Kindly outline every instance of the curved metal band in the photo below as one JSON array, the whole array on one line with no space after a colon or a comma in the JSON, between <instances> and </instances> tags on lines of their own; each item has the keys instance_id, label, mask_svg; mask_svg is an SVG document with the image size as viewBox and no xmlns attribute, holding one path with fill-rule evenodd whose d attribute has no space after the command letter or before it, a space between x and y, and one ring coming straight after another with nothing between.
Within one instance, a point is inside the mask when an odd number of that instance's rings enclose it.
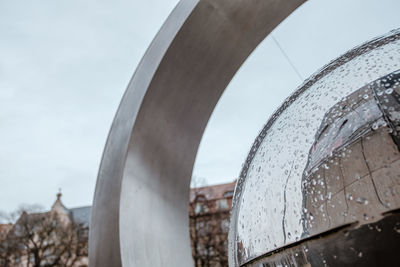
<instances>
[{"instance_id":1,"label":"curved metal band","mask_svg":"<svg viewBox=\"0 0 400 267\"><path fill-rule=\"evenodd\" d=\"M236 72L253 50L275 27L305 0L182 0L173 11L153 41L138 67L125 93L113 123L104 152L97 182L90 229L89 250L90 266L186 266L192 265L189 237L188 218L189 185L193 166L199 143L211 113L224 90Z\"/></svg>"}]
</instances>

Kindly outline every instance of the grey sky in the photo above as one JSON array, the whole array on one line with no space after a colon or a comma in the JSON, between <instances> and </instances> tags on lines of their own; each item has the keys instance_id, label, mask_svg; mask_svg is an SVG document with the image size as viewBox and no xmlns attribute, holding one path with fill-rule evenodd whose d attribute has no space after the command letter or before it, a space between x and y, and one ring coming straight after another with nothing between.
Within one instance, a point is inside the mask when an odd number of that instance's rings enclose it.
<instances>
[{"instance_id":1,"label":"grey sky","mask_svg":"<svg viewBox=\"0 0 400 267\"><path fill-rule=\"evenodd\" d=\"M48 208L54 200L58 188L62 188L66 205L70 207L91 204L100 159L112 119L127 84L145 50L170 12L178 1L156 0L137 1L113 0L44 0L38 1L0 0L0 171L0 210L13 210L21 203L39 203ZM272 39L268 37L257 49L235 76L217 107L205 133L195 166L194 175L207 178L208 184L230 181L237 176L252 142L270 115L281 103L302 81L293 70ZM305 78L330 61L352 47L400 26L398 12L400 4L399 0L310 0L277 28L273 34L301 74Z\"/></svg>"}]
</instances>

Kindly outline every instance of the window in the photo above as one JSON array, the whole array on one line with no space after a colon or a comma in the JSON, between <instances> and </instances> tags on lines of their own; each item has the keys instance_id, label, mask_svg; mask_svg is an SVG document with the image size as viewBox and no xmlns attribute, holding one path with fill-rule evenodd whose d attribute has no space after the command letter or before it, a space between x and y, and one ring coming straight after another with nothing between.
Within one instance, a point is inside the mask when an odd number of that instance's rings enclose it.
<instances>
[{"instance_id":1,"label":"window","mask_svg":"<svg viewBox=\"0 0 400 267\"><path fill-rule=\"evenodd\" d=\"M221 222L221 226L222 232L227 233L229 232L229 228L230 224L229 219L223 219Z\"/></svg>"},{"instance_id":2,"label":"window","mask_svg":"<svg viewBox=\"0 0 400 267\"><path fill-rule=\"evenodd\" d=\"M233 196L234 192L232 189L231 191L227 191L224 193L224 197L229 197Z\"/></svg>"},{"instance_id":3,"label":"window","mask_svg":"<svg viewBox=\"0 0 400 267\"><path fill-rule=\"evenodd\" d=\"M201 202L200 203L196 203L195 205L194 212L196 214L204 213L208 212L208 208L206 204Z\"/></svg>"},{"instance_id":4,"label":"window","mask_svg":"<svg viewBox=\"0 0 400 267\"><path fill-rule=\"evenodd\" d=\"M217 200L217 208L220 210L224 210L228 209L228 203L227 199L221 199Z\"/></svg>"},{"instance_id":5,"label":"window","mask_svg":"<svg viewBox=\"0 0 400 267\"><path fill-rule=\"evenodd\" d=\"M206 199L204 195L197 195L194 201L194 213L197 214L204 213L208 212L208 208Z\"/></svg>"}]
</instances>

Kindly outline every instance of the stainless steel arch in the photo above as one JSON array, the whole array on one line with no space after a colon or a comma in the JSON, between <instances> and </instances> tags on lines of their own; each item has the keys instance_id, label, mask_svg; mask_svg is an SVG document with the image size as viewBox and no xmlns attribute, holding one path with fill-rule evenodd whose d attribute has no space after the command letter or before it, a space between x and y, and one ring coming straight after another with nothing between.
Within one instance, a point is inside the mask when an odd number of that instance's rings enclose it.
<instances>
[{"instance_id":1,"label":"stainless steel arch","mask_svg":"<svg viewBox=\"0 0 400 267\"><path fill-rule=\"evenodd\" d=\"M197 149L207 122L220 96L238 69L258 44L284 19L305 0L182 0L173 11L153 41L138 67L126 91L112 125L103 156L96 187L90 230L89 249L90 266L190 266L192 261L189 243L188 220L188 203L190 178Z\"/></svg>"}]
</instances>

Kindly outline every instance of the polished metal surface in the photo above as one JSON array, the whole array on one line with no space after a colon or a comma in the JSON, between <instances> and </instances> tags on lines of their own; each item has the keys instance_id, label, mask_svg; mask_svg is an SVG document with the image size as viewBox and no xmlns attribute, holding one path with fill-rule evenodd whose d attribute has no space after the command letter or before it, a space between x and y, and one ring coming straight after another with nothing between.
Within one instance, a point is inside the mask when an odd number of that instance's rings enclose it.
<instances>
[{"instance_id":1,"label":"polished metal surface","mask_svg":"<svg viewBox=\"0 0 400 267\"><path fill-rule=\"evenodd\" d=\"M398 266L399 258L397 250L400 243L400 214L395 213L386 216L381 220L362 225L360 226L356 224L333 230L322 235L317 238L312 238L304 240L276 253L272 253L265 257L249 262L242 266L251 267L299 266L327 266L350 267L381 266Z\"/></svg>"},{"instance_id":2,"label":"polished metal surface","mask_svg":"<svg viewBox=\"0 0 400 267\"><path fill-rule=\"evenodd\" d=\"M222 93L238 69L259 43L284 19L304 1L298 0L183 0L178 4L157 35L139 65L126 91L114 120L103 156L96 187L90 232L89 247L90 266L102 267L117 266L191 266L192 262L189 239L188 212L189 184L193 165L198 146L209 117Z\"/></svg>"},{"instance_id":3,"label":"polished metal surface","mask_svg":"<svg viewBox=\"0 0 400 267\"><path fill-rule=\"evenodd\" d=\"M399 149L400 121L400 31L394 31L384 36L373 40L348 52L319 71L299 88L270 119L255 141L241 174L235 191L230 230L230 266L394 266L397 254L389 252L400 245L400 223L398 212L400 208L400 153Z\"/></svg>"}]
</instances>

